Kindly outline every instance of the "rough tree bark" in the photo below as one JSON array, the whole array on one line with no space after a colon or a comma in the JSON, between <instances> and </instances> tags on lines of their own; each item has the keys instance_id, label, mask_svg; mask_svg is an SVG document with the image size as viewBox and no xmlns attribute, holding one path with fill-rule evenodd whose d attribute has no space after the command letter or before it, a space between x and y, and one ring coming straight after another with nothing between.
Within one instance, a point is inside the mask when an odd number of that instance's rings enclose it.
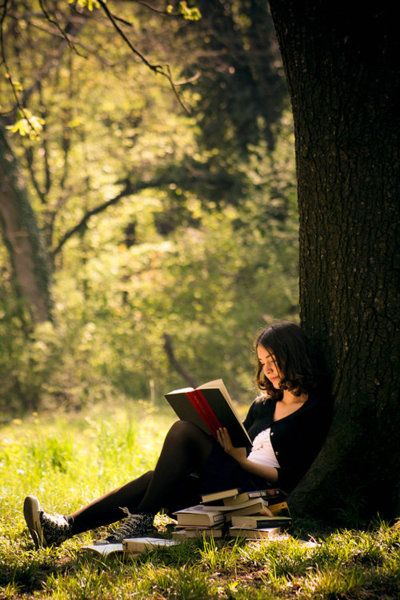
<instances>
[{"instance_id":1,"label":"rough tree bark","mask_svg":"<svg viewBox=\"0 0 400 600\"><path fill-rule=\"evenodd\" d=\"M17 296L22 299L34 322L38 323L51 319L50 275L45 253L42 246L36 220L14 156L6 140L4 133L0 127L0 222L4 239L9 253L14 275L14 280Z\"/></svg>"},{"instance_id":2,"label":"rough tree bark","mask_svg":"<svg viewBox=\"0 0 400 600\"><path fill-rule=\"evenodd\" d=\"M333 381L334 417L328 440L309 473L294 492L291 500L294 511L353 523L379 513L386 518L400 515L399 483L400 463L399 428L400 347L399 274L400 121L397 100L400 95L399 39L393 5L389 3L360 5L339 0L329 3L322 0L269 0L289 84L295 127L300 225L300 297L302 326L323 348Z\"/></svg>"}]
</instances>

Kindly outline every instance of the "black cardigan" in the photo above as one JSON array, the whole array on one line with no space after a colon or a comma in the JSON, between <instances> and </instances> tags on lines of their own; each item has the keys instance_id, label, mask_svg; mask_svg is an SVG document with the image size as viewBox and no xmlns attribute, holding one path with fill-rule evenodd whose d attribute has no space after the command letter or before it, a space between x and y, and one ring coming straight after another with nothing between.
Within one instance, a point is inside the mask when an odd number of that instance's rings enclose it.
<instances>
[{"instance_id":1,"label":"black cardigan","mask_svg":"<svg viewBox=\"0 0 400 600\"><path fill-rule=\"evenodd\" d=\"M280 466L278 470L278 487L288 492L294 488L310 467L325 440L330 420L330 411L326 402L318 399L312 392L300 408L291 414L274 422L273 417L277 400L269 398L255 400L251 406L243 424L252 440L262 431L271 427L271 443Z\"/></svg>"}]
</instances>

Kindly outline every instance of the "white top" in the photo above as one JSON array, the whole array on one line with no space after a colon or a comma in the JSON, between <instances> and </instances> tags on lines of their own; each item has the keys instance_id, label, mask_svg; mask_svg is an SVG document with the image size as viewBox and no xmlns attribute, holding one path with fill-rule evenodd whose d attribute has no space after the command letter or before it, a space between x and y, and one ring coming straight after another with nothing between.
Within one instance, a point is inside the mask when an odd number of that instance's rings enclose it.
<instances>
[{"instance_id":1,"label":"white top","mask_svg":"<svg viewBox=\"0 0 400 600\"><path fill-rule=\"evenodd\" d=\"M270 433L271 429L267 428L258 434L253 441L253 446L251 451L247 458L252 462L265 466L279 468L280 466L272 446L270 438Z\"/></svg>"}]
</instances>

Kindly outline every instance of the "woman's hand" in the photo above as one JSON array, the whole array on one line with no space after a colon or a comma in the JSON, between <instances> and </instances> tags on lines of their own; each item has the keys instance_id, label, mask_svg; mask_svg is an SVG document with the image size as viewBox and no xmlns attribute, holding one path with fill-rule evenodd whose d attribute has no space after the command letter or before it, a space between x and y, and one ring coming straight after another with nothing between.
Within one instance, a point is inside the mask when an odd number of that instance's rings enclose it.
<instances>
[{"instance_id":1,"label":"woman's hand","mask_svg":"<svg viewBox=\"0 0 400 600\"><path fill-rule=\"evenodd\" d=\"M247 455L246 448L242 447L234 447L232 443L231 438L227 429L223 427L217 430L217 437L218 441L223 448L225 452L231 456L236 460L240 462L245 459Z\"/></svg>"},{"instance_id":2,"label":"woman's hand","mask_svg":"<svg viewBox=\"0 0 400 600\"><path fill-rule=\"evenodd\" d=\"M217 439L227 454L231 456L240 463L241 467L247 471L253 474L266 479L271 482L276 482L278 479L278 473L277 468L265 466L252 462L247 459L247 455L246 448L242 447L233 447L229 433L226 428L221 428L217 430Z\"/></svg>"}]
</instances>

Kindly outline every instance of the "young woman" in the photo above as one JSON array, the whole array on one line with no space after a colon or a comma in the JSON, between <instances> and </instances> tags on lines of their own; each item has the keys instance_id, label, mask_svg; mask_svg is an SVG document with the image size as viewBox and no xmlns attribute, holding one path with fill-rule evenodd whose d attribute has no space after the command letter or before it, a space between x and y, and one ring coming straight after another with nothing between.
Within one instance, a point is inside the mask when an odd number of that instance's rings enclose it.
<instances>
[{"instance_id":1,"label":"young woman","mask_svg":"<svg viewBox=\"0 0 400 600\"><path fill-rule=\"evenodd\" d=\"M191 423L180 420L173 424L167 435L155 469L95 500L90 504L67 516L55 515L44 512L35 496L28 496L24 503L24 517L36 547L58 545L69 537L123 519L122 524L103 541L115 544L125 538L149 534L152 530L154 516L161 508L170 512L198 503L201 494L236 487L246 490L264 489L268 487L278 487L289 493L307 471L320 449L325 438L329 422L329 405L321 395L316 366L307 339L300 327L292 323L278 323L263 330L255 341L258 361L257 384L261 392L249 409L244 425L253 443L252 449L233 447L228 430L221 428L218 432L218 442Z\"/></svg>"}]
</instances>

